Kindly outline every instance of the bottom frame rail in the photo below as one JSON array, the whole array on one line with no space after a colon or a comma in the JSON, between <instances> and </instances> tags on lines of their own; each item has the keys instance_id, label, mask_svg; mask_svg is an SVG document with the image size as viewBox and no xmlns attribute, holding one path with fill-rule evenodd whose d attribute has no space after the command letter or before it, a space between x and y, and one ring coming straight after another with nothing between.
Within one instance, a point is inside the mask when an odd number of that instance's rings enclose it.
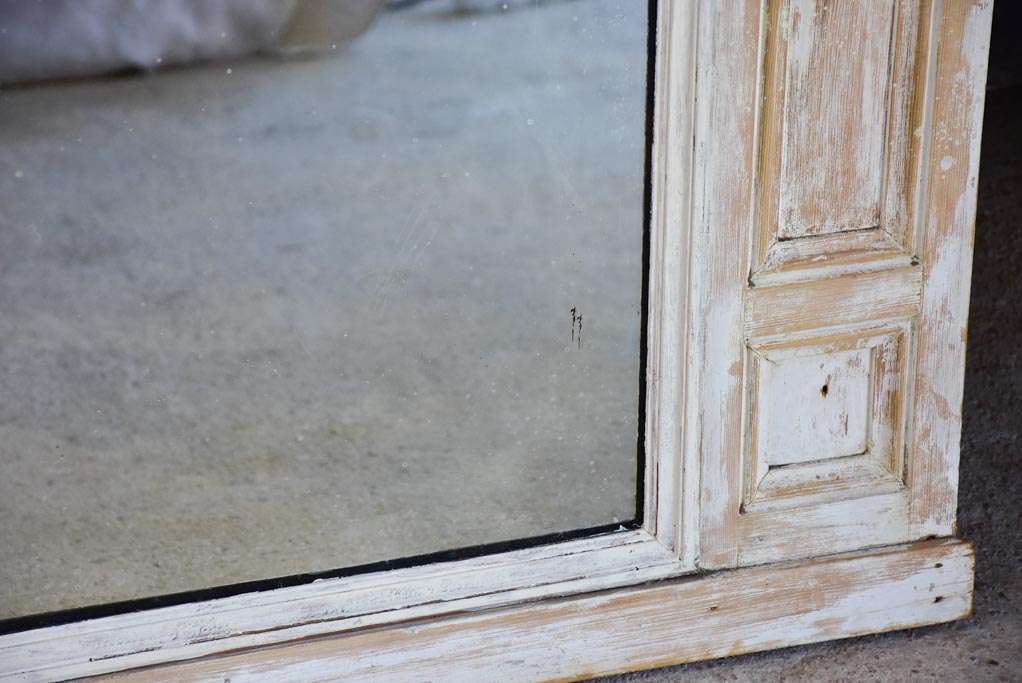
<instances>
[{"instance_id":1,"label":"bottom frame rail","mask_svg":"<svg viewBox=\"0 0 1022 683\"><path fill-rule=\"evenodd\" d=\"M970 542L946 539L876 549L852 554L718 572L695 577L401 625L380 630L324 638L125 673L110 678L117 681L290 681L499 681L506 683L573 680L951 621L971 614L975 555Z\"/></svg>"}]
</instances>

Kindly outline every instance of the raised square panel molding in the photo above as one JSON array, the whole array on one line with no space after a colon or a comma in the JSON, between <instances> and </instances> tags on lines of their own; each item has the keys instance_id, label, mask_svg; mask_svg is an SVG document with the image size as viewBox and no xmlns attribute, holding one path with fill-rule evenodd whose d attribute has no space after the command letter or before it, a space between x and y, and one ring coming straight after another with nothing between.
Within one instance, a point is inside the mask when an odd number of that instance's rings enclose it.
<instances>
[{"instance_id":1,"label":"raised square panel molding","mask_svg":"<svg viewBox=\"0 0 1022 683\"><path fill-rule=\"evenodd\" d=\"M904 489L903 460L906 404L910 386L906 360L910 326L906 321L862 330L818 333L813 336L769 342L752 342L749 347L749 394L747 418L745 512L895 492Z\"/></svg>"}]
</instances>

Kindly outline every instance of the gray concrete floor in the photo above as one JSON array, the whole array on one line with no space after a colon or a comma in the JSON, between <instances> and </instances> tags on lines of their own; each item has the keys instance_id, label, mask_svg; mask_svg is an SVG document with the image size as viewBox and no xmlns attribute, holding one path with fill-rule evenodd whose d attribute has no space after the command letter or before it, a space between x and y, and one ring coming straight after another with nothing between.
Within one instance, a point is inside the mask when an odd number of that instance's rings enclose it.
<instances>
[{"instance_id":1,"label":"gray concrete floor","mask_svg":"<svg viewBox=\"0 0 1022 683\"><path fill-rule=\"evenodd\" d=\"M351 565L632 519L637 419L645 82L645 4L591 0L461 14L440 3L384 15L359 41L324 58L236 60L139 76L10 89L0 93L0 471L0 618ZM572 326L572 308L582 317L581 342Z\"/></svg>"},{"instance_id":2,"label":"gray concrete floor","mask_svg":"<svg viewBox=\"0 0 1022 683\"><path fill-rule=\"evenodd\" d=\"M815 683L823 681L1022 681L1022 488L1019 484L1022 447L1022 239L1022 85L988 92L982 154L967 360L959 505L959 535L976 543L977 575L973 617L956 623L800 647L601 679L599 683L696 683L777 681ZM993 81L1017 83L999 72Z\"/></svg>"}]
</instances>

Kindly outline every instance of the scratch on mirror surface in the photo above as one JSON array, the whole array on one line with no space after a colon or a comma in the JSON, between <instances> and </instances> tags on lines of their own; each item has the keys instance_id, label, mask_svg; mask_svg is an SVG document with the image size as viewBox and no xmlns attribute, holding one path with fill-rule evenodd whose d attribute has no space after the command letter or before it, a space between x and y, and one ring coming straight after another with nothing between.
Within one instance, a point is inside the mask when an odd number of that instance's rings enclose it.
<instances>
[{"instance_id":1,"label":"scratch on mirror surface","mask_svg":"<svg viewBox=\"0 0 1022 683\"><path fill-rule=\"evenodd\" d=\"M401 245L394 259L395 264L383 279L377 291L375 308L378 320L383 317L387 301L396 282L399 273L402 269L402 262L407 261L409 265L414 265L421 250L420 242L413 241L420 224L429 211L429 207L421 207L416 211L410 212L408 218L410 222ZM425 244L428 245L436 231L435 229ZM411 254L406 256L410 244L413 244ZM417 213L413 221L412 216Z\"/></svg>"}]
</instances>

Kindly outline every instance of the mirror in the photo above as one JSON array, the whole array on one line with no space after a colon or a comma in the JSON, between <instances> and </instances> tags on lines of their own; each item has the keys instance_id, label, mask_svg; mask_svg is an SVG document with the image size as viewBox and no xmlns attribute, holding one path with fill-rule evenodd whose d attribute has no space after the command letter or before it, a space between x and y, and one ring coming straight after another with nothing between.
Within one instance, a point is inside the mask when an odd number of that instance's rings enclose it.
<instances>
[{"instance_id":1,"label":"mirror","mask_svg":"<svg viewBox=\"0 0 1022 683\"><path fill-rule=\"evenodd\" d=\"M58 0L0 6L0 472L0 619L279 577L323 573L391 559L631 524L638 508L647 40L647 4L614 0L438 0L358 1L162 0L144 12L118 0Z\"/></svg>"}]
</instances>

